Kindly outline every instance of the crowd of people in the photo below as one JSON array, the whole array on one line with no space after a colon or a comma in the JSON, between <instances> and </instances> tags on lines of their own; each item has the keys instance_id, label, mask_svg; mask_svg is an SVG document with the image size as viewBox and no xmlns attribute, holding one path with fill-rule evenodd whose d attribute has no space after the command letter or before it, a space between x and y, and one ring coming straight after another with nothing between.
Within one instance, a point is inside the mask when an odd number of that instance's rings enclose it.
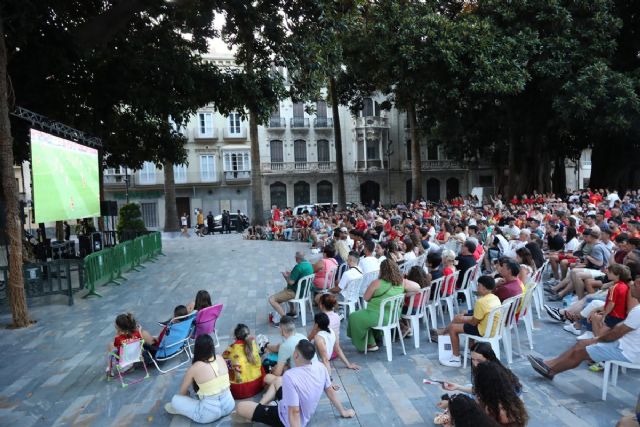
<instances>
[{"instance_id":1,"label":"crowd of people","mask_svg":"<svg viewBox=\"0 0 640 427\"><path fill-rule=\"evenodd\" d=\"M403 315L416 312L415 295L425 289L429 299L453 296L458 306L470 309L453 312L446 328L430 330L433 340L447 338L451 343L451 354L439 362L448 367L461 367L462 351L471 351L471 385L444 382L443 387L447 392L438 406L444 410L433 419L436 424L462 426L481 425L526 426L528 416L519 378L501 364L489 344L473 342L473 338L493 333L500 321L495 310L515 297L524 298L534 287L536 275L544 275L545 310L551 320L563 324L565 331L577 335L577 344L557 357L545 360L529 354L531 367L548 380L587 361L590 371L602 371L602 363L613 359L640 365L640 192L630 191L621 196L616 191L588 190L575 192L563 198L550 194L523 195L506 201L499 195L483 203L472 196L436 204L421 201L393 207L359 206L343 211L312 209L296 217L274 206L268 227L248 229L246 238L299 239L310 243L310 254L298 250L291 271L282 272L285 287L267 299L273 310L270 321L281 331L282 343L257 345L243 324L237 328L234 354L264 372L248 394L265 390L260 402L239 401L235 406L238 416L270 425L305 425L313 414L323 390L343 417L355 415L337 400L330 361L338 357L349 369L361 369L349 360L342 349L340 321L347 321L346 335L358 352L378 351L383 339L372 327L378 324L381 304L390 297L404 295ZM230 365L222 363L215 355L208 342L201 342L204 357L195 357L179 395L193 383L199 386L227 374ZM308 276L314 276L311 288L317 308L313 328L308 336L296 330L297 304L291 304ZM360 293L362 300L359 309L349 313L337 311L338 302L344 299L351 285L366 277L374 277ZM215 392L221 416L232 406L216 380L216 385L204 388ZM195 419L182 398L178 395L167 410ZM475 295L457 292L468 278L473 277ZM470 349L460 348L460 334L471 336ZM412 335L410 323L402 322L402 337ZM619 425L637 425L637 419L624 418ZM196 364L211 365L206 374ZM146 341L155 339L140 332Z\"/></svg>"}]
</instances>

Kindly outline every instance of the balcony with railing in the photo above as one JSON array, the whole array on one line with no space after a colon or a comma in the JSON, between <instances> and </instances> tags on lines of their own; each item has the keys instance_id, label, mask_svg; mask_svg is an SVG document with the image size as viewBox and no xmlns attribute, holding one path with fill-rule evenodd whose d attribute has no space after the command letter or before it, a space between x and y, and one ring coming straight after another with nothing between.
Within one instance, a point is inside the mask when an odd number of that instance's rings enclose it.
<instances>
[{"instance_id":1,"label":"balcony with railing","mask_svg":"<svg viewBox=\"0 0 640 427\"><path fill-rule=\"evenodd\" d=\"M238 142L242 141L246 141L247 137L247 127L245 123L242 123L239 128L235 127L234 128L228 127L224 127L223 131L224 139Z\"/></svg>"},{"instance_id":2,"label":"balcony with railing","mask_svg":"<svg viewBox=\"0 0 640 427\"><path fill-rule=\"evenodd\" d=\"M267 126L266 126L269 130L280 131L285 130L286 128L286 122L285 118L279 117L272 117L268 119Z\"/></svg>"},{"instance_id":3,"label":"balcony with railing","mask_svg":"<svg viewBox=\"0 0 640 427\"><path fill-rule=\"evenodd\" d=\"M263 173L276 173L280 174L295 173L329 173L336 172L336 162L321 161L319 162L279 162L261 163L261 169Z\"/></svg>"},{"instance_id":4,"label":"balcony with railing","mask_svg":"<svg viewBox=\"0 0 640 427\"><path fill-rule=\"evenodd\" d=\"M126 184L126 180L127 176L123 174L109 174L105 173L103 176L103 185L111 187L120 187L120 186L124 187ZM128 179L131 179L130 175Z\"/></svg>"},{"instance_id":5,"label":"balcony with railing","mask_svg":"<svg viewBox=\"0 0 640 427\"><path fill-rule=\"evenodd\" d=\"M194 131L194 141L199 142L209 142L212 140L218 140L218 130L215 128L208 128L204 129L200 128L196 128Z\"/></svg>"},{"instance_id":6,"label":"balcony with railing","mask_svg":"<svg viewBox=\"0 0 640 427\"><path fill-rule=\"evenodd\" d=\"M356 169L359 171L370 171L383 170L388 167L388 161L383 161L379 159L371 159L366 161L362 160L356 161Z\"/></svg>"},{"instance_id":7,"label":"balcony with railing","mask_svg":"<svg viewBox=\"0 0 640 427\"><path fill-rule=\"evenodd\" d=\"M356 117L356 128L389 128L389 120L387 117L371 116L364 117Z\"/></svg>"},{"instance_id":8,"label":"balcony with railing","mask_svg":"<svg viewBox=\"0 0 640 427\"><path fill-rule=\"evenodd\" d=\"M314 119L314 129L319 130L325 130L332 129L333 127L333 120L332 118L322 117L318 117Z\"/></svg>"},{"instance_id":9,"label":"balcony with railing","mask_svg":"<svg viewBox=\"0 0 640 427\"><path fill-rule=\"evenodd\" d=\"M425 171L434 170L442 170L461 169L465 169L469 167L466 163L458 160L421 160L421 170ZM411 160L403 160L401 165L403 170L411 170L412 164Z\"/></svg>"},{"instance_id":10,"label":"balcony with railing","mask_svg":"<svg viewBox=\"0 0 640 427\"><path fill-rule=\"evenodd\" d=\"M216 184L220 182L219 171L188 171L185 173L174 173L174 181L177 186L200 184ZM142 187L147 186L156 186L164 184L164 175L162 171L156 171L156 173L148 174L141 174L138 172L133 176L129 178L133 180L134 185Z\"/></svg>"},{"instance_id":11,"label":"balcony with railing","mask_svg":"<svg viewBox=\"0 0 640 427\"><path fill-rule=\"evenodd\" d=\"M236 170L234 171L224 171L224 178L226 182L243 182L251 180L251 172L247 170L241 171Z\"/></svg>"},{"instance_id":12,"label":"balcony with railing","mask_svg":"<svg viewBox=\"0 0 640 427\"><path fill-rule=\"evenodd\" d=\"M290 119L290 126L292 130L297 130L301 131L308 130L310 126L309 120L308 118L298 117L294 117Z\"/></svg>"}]
</instances>

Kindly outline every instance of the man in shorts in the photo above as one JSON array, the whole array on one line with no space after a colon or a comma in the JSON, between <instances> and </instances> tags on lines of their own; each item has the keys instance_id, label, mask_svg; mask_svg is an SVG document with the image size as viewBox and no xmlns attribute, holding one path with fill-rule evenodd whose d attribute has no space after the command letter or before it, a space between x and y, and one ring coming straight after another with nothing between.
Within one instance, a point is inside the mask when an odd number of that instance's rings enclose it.
<instances>
[{"instance_id":1,"label":"man in shorts","mask_svg":"<svg viewBox=\"0 0 640 427\"><path fill-rule=\"evenodd\" d=\"M549 360L543 360L532 355L528 356L529 361L534 370L544 377L552 380L556 374L578 367L583 361L604 362L613 360L636 364L640 364L640 305L636 305L628 314L625 320L614 327L591 339L578 341L578 343L557 357ZM640 298L640 274L637 274L630 288L631 295L636 299ZM601 326L604 325L604 315L600 313L595 313L591 315L592 323L597 323ZM593 327L596 331L601 329Z\"/></svg>"},{"instance_id":2,"label":"man in shorts","mask_svg":"<svg viewBox=\"0 0 640 427\"><path fill-rule=\"evenodd\" d=\"M295 255L296 264L290 272L281 272L287 284L286 288L275 294L270 296L268 300L271 305L282 318L285 314L281 304L289 301L295 298L300 281L303 277L314 274L313 267L305 258L305 253L298 251ZM288 315L295 318L297 314L294 307Z\"/></svg>"},{"instance_id":3,"label":"man in shorts","mask_svg":"<svg viewBox=\"0 0 640 427\"><path fill-rule=\"evenodd\" d=\"M332 386L330 377L325 366L321 363L313 360L316 352L313 344L305 338L297 344L293 356L295 360L296 367L286 371L282 378L282 384L276 393L277 405L265 405L249 401L237 402L236 411L238 415L251 421L277 427L299 426L305 427L315 412L323 390L331 402L336 407L343 418L350 418L355 416L355 411L343 407Z\"/></svg>"}]
</instances>

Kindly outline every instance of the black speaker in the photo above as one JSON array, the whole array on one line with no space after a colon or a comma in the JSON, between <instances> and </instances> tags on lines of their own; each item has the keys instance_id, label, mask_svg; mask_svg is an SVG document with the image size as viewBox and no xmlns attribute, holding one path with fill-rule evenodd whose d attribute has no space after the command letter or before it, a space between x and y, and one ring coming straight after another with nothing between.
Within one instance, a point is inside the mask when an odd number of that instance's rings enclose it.
<instances>
[{"instance_id":1,"label":"black speaker","mask_svg":"<svg viewBox=\"0 0 640 427\"><path fill-rule=\"evenodd\" d=\"M101 204L101 216L116 216L118 215L118 211L117 202L115 201L102 201Z\"/></svg>"}]
</instances>

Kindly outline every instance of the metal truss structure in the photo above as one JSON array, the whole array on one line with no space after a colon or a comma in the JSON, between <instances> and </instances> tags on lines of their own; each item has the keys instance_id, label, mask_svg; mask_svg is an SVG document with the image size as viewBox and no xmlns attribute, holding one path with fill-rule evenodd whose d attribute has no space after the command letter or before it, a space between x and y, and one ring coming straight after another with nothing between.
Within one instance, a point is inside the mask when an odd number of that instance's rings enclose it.
<instances>
[{"instance_id":1,"label":"metal truss structure","mask_svg":"<svg viewBox=\"0 0 640 427\"><path fill-rule=\"evenodd\" d=\"M100 138L89 135L79 130L75 129L37 113L33 112L22 107L16 107L10 114L16 117L20 118L29 122L33 125L54 134L94 148L102 148L102 142Z\"/></svg>"}]
</instances>

